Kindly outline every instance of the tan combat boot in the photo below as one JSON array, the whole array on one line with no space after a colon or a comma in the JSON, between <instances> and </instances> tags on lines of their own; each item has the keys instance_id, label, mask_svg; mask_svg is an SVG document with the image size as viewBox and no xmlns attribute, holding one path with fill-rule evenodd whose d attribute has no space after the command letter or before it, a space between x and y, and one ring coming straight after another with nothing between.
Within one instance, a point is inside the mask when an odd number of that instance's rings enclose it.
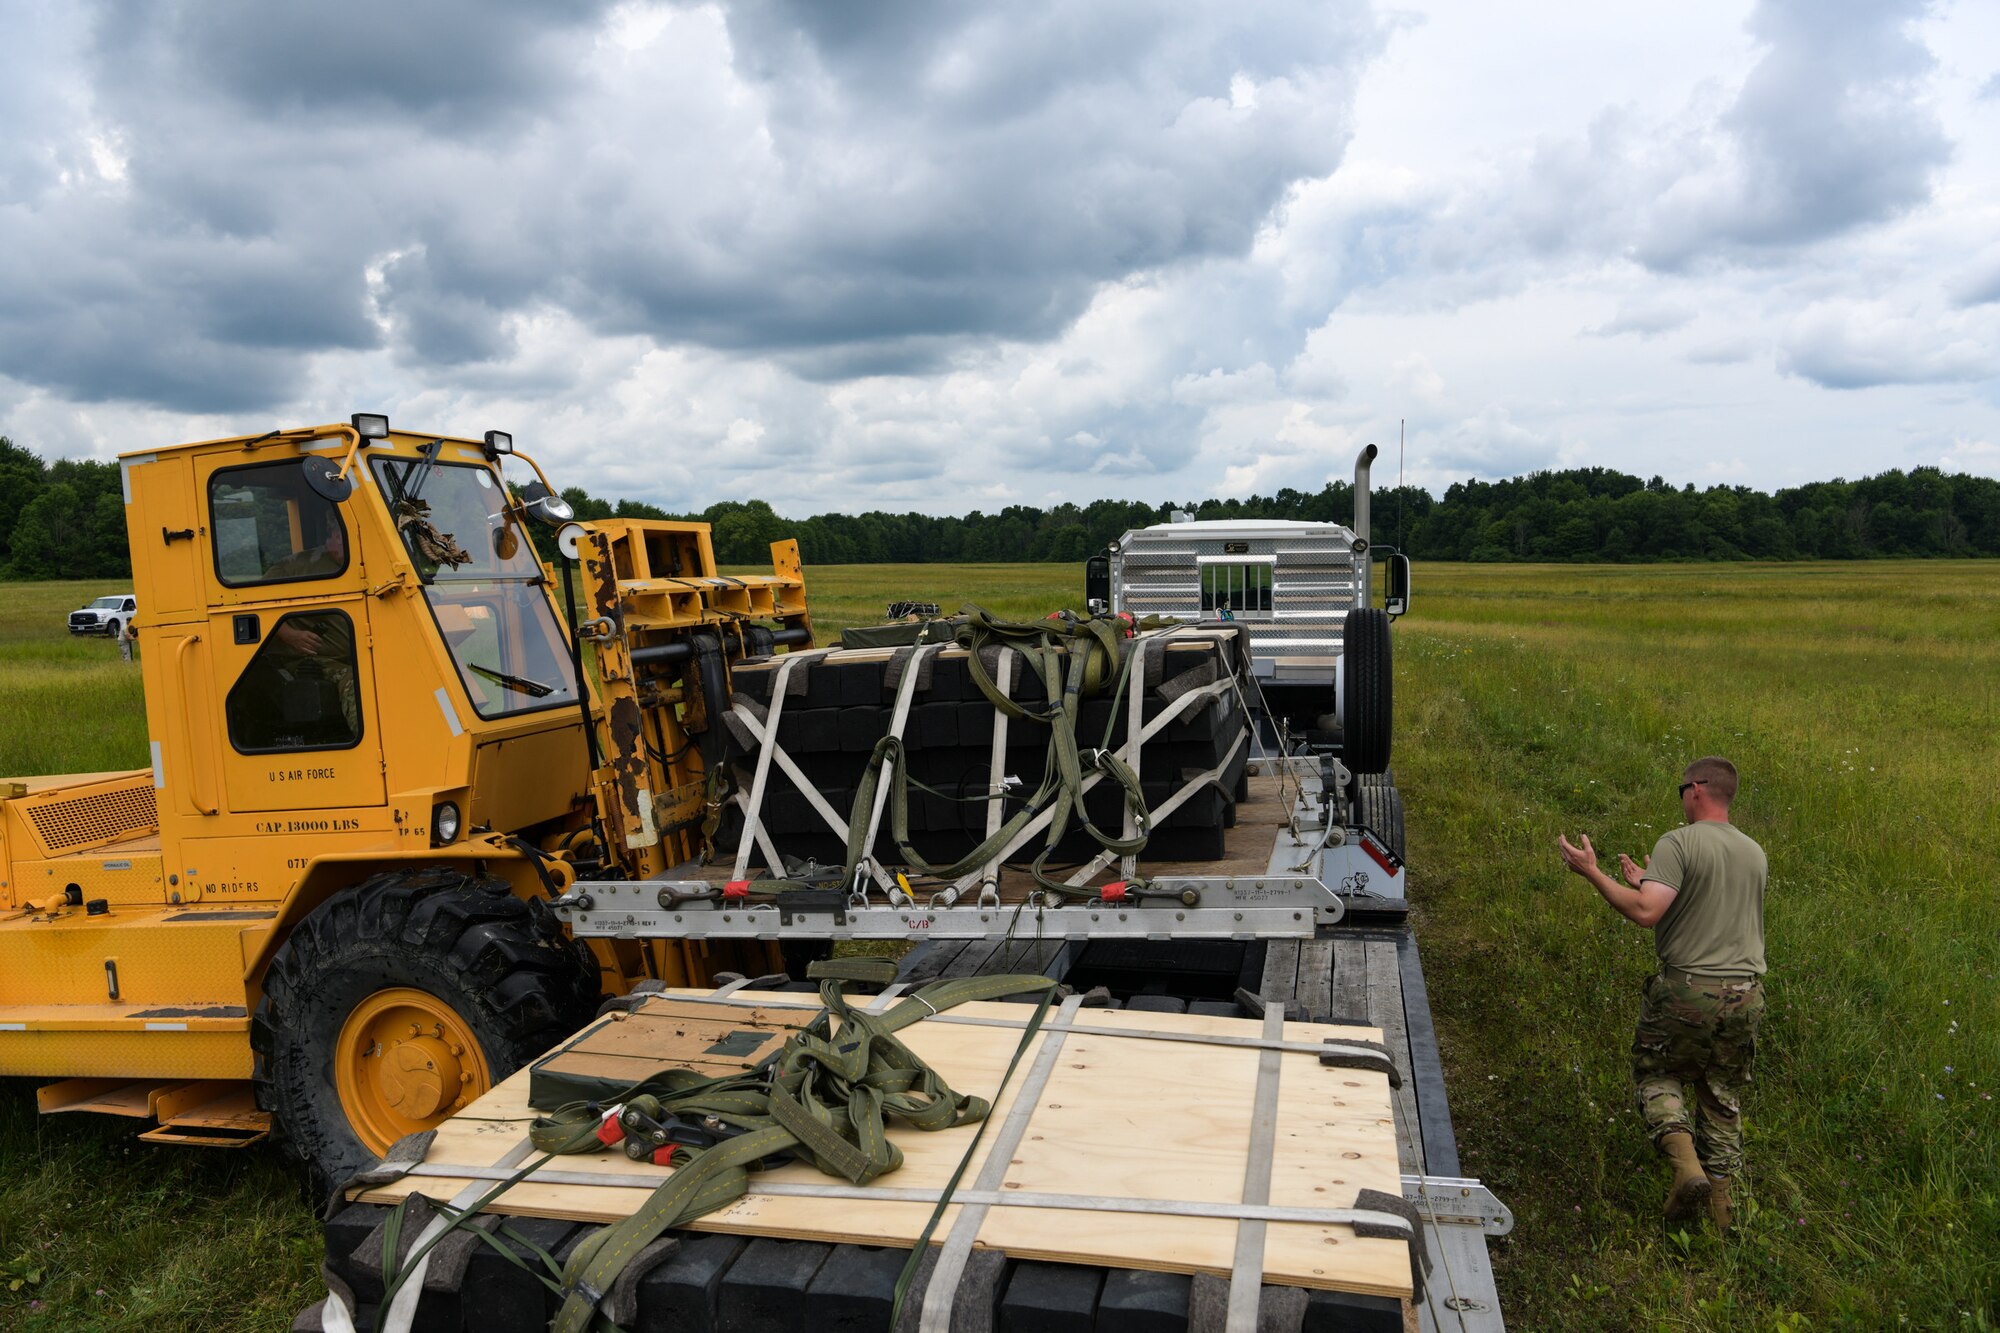
<instances>
[{"instance_id":1,"label":"tan combat boot","mask_svg":"<svg viewBox=\"0 0 2000 1333\"><path fill-rule=\"evenodd\" d=\"M1659 1141L1659 1148L1673 1163L1674 1176L1665 1207L1665 1219L1668 1223L1693 1221L1710 1199L1711 1188L1709 1179L1698 1157L1691 1134L1676 1131L1662 1136Z\"/></svg>"},{"instance_id":2,"label":"tan combat boot","mask_svg":"<svg viewBox=\"0 0 2000 1333\"><path fill-rule=\"evenodd\" d=\"M1726 1234L1731 1230L1733 1218L1731 1205L1732 1179L1726 1176L1709 1176L1710 1192L1709 1201L1711 1216L1718 1232Z\"/></svg>"}]
</instances>

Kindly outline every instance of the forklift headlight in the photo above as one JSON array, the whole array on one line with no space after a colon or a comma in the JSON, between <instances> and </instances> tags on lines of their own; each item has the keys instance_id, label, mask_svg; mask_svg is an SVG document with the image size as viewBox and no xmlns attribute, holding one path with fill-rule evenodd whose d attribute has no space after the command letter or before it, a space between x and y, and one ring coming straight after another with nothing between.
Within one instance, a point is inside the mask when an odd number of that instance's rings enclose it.
<instances>
[{"instance_id":1,"label":"forklift headlight","mask_svg":"<svg viewBox=\"0 0 2000 1333\"><path fill-rule=\"evenodd\" d=\"M513 452L511 433L498 431L487 431L484 435L484 448L489 458Z\"/></svg>"},{"instance_id":2,"label":"forklift headlight","mask_svg":"<svg viewBox=\"0 0 2000 1333\"><path fill-rule=\"evenodd\" d=\"M456 841L460 831L461 820L460 811L454 802L446 801L434 805L432 821L432 841L434 846L442 846Z\"/></svg>"},{"instance_id":3,"label":"forklift headlight","mask_svg":"<svg viewBox=\"0 0 2000 1333\"><path fill-rule=\"evenodd\" d=\"M356 413L351 416L351 424L363 440L375 440L386 439L389 434L389 423L385 414Z\"/></svg>"},{"instance_id":4,"label":"forklift headlight","mask_svg":"<svg viewBox=\"0 0 2000 1333\"><path fill-rule=\"evenodd\" d=\"M518 494L523 507L530 517L549 527L557 527L574 519L574 511L571 505L559 495L552 492L539 479L530 482L521 488Z\"/></svg>"}]
</instances>

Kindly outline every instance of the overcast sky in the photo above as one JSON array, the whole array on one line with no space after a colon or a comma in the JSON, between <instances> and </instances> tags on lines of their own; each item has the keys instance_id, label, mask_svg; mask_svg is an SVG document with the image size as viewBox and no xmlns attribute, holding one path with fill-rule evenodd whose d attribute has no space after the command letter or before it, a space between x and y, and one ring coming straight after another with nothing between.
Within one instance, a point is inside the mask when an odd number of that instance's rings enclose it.
<instances>
[{"instance_id":1,"label":"overcast sky","mask_svg":"<svg viewBox=\"0 0 2000 1333\"><path fill-rule=\"evenodd\" d=\"M593 0L368 0L277 6L262 0L5 0L0 28L0 432L47 455L92 455L385 410L399 426L461 434L508 428L565 483L685 509L762 496L789 514L883 506L946 512L1109 496L1156 501L1321 486L1373 439L1394 471L1398 419L1408 418L1408 476L1426 486L1577 464L1762 488L1918 465L2000 474L2000 4L1814 0L1495 4L1491 0L956 3L601 4Z\"/></svg>"}]
</instances>

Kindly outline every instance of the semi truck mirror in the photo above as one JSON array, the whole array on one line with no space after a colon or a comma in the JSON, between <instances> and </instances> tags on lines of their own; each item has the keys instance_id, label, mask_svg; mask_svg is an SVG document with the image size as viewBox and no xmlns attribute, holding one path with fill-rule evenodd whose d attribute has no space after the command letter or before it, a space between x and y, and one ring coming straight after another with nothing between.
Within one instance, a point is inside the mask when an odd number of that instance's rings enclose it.
<instances>
[{"instance_id":1,"label":"semi truck mirror","mask_svg":"<svg viewBox=\"0 0 2000 1333\"><path fill-rule=\"evenodd\" d=\"M1086 562L1085 579L1086 604L1094 612L1100 609L1109 610L1111 600L1111 564L1108 555L1101 554L1090 557Z\"/></svg>"},{"instance_id":2,"label":"semi truck mirror","mask_svg":"<svg viewBox=\"0 0 2000 1333\"><path fill-rule=\"evenodd\" d=\"M1385 610L1390 617L1399 616L1407 611L1411 593L1411 565L1408 557L1400 552L1391 555L1388 561L1388 585L1385 598Z\"/></svg>"}]
</instances>

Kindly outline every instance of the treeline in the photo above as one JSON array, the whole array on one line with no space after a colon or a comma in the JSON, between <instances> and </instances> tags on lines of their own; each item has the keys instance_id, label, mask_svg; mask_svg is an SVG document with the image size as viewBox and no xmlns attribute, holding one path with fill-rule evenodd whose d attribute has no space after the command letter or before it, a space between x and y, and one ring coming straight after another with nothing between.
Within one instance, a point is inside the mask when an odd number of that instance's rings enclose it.
<instances>
[{"instance_id":1,"label":"treeline","mask_svg":"<svg viewBox=\"0 0 2000 1333\"><path fill-rule=\"evenodd\" d=\"M1541 472L1500 482L1455 482L1440 499L1415 486L1374 490L1371 523L1376 544L1399 546L1417 559L1487 562L1643 562L1668 560L1833 559L2000 556L2000 480L1925 468L1806 485L1767 494L1746 487L1674 488L1657 476L1648 481L1604 468ZM823 514L797 521L780 517L764 501L722 502L698 514L674 515L642 503L601 501L576 488L563 492L582 517L682 517L711 523L718 561L751 565L767 559L769 542L793 535L809 563L1081 561L1131 529L1166 520L1176 508L1198 519L1285 519L1350 523L1353 511L1351 484L1333 481L1315 493L1283 488L1274 495L1154 506L1110 500L1042 509L1024 505L946 518L915 513Z\"/></svg>"},{"instance_id":2,"label":"treeline","mask_svg":"<svg viewBox=\"0 0 2000 1333\"><path fill-rule=\"evenodd\" d=\"M12 579L119 578L129 576L130 558L119 468L115 463L62 459L49 463L0 435L0 577Z\"/></svg>"},{"instance_id":3,"label":"treeline","mask_svg":"<svg viewBox=\"0 0 2000 1333\"><path fill-rule=\"evenodd\" d=\"M2000 480L1923 468L1764 492L1745 487L1677 488L1600 467L1538 473L1499 482L1455 482L1440 499L1417 487L1376 489L1372 507L1374 540L1428 560L1574 562L2000 556ZM725 564L762 564L772 541L796 536L809 563L1080 562L1128 530L1165 521L1176 508L1200 519L1285 519L1349 523L1353 488L1339 480L1313 492L1284 488L1269 496L1155 505L1112 500L943 516L878 511L784 519L762 500L721 502L697 514L674 514L646 502L602 500L574 487L562 493L581 517L683 518L710 523L718 559ZM0 436L0 578L124 578L130 567L118 465L69 459L50 463Z\"/></svg>"}]
</instances>

